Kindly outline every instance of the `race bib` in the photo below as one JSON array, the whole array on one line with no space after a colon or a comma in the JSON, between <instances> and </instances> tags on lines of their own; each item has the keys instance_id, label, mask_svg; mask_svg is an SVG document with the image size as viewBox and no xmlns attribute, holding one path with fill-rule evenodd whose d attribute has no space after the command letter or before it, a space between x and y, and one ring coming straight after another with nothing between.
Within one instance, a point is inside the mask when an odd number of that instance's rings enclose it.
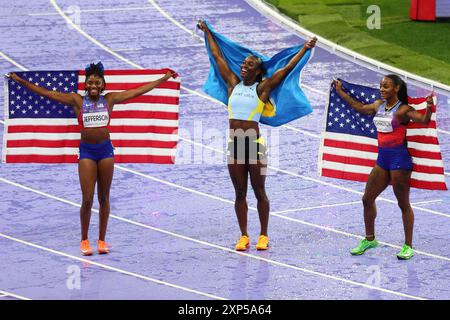
<instances>
[{"instance_id":1,"label":"race bib","mask_svg":"<svg viewBox=\"0 0 450 320\"><path fill-rule=\"evenodd\" d=\"M83 124L85 128L106 127L109 121L109 116L108 112L97 112L95 113L84 113L83 116Z\"/></svg>"},{"instance_id":2,"label":"race bib","mask_svg":"<svg viewBox=\"0 0 450 320\"><path fill-rule=\"evenodd\" d=\"M378 132L386 133L393 132L392 119L393 118L387 117L376 116L373 120Z\"/></svg>"}]
</instances>

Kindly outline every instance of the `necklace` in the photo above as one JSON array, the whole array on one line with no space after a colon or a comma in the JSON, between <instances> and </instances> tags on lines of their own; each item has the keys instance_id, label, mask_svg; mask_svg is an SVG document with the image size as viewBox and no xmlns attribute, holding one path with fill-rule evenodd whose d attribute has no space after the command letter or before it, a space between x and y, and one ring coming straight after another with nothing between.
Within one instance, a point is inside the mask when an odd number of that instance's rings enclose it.
<instances>
[{"instance_id":1,"label":"necklace","mask_svg":"<svg viewBox=\"0 0 450 320\"><path fill-rule=\"evenodd\" d=\"M397 100L393 105L389 107L388 108L387 103L386 101L385 112L386 112L390 111L392 108L396 106L399 100Z\"/></svg>"}]
</instances>

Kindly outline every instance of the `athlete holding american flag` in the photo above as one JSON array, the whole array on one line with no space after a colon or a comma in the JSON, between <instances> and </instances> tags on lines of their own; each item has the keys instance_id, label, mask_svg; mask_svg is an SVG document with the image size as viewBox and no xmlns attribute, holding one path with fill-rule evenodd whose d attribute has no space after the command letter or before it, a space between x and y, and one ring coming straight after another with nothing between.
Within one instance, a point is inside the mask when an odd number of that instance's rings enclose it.
<instances>
[{"instance_id":1,"label":"athlete holding american flag","mask_svg":"<svg viewBox=\"0 0 450 320\"><path fill-rule=\"evenodd\" d=\"M100 94L105 90L104 68L101 62L86 67L85 88L85 97L75 92L65 93L49 90L23 79L14 73L8 74L9 78L31 91L41 96L72 107L79 123L81 134L78 163L80 184L82 193L82 204L80 209L81 231L81 243L80 248L83 255L92 255L93 251L88 240L88 232L95 188L95 184L99 183L97 187L99 204L99 229L98 252L104 254L109 252L109 247L105 240L110 208L109 196L114 168L114 149L111 142L108 127L111 119L111 115L114 105L139 96L145 94L172 77L176 78L177 74L169 68L163 77L132 89L118 92L110 92L104 95Z\"/></svg>"},{"instance_id":2,"label":"athlete holding american flag","mask_svg":"<svg viewBox=\"0 0 450 320\"><path fill-rule=\"evenodd\" d=\"M405 242L397 257L406 260L411 258L414 254L412 247L414 216L409 197L413 165L411 156L408 152L406 145L406 126L410 121L427 124L430 120L432 114L433 100L433 95L427 96L427 107L425 113L421 113L408 105L408 99L406 83L396 75L387 75L381 80L380 87L381 98L370 104L364 104L353 98L343 90L341 81L337 80L332 81L337 93L356 111L367 115L374 116L373 120L377 130L378 146L378 158L369 176L362 201L364 206L364 217L366 236L357 247L351 250L351 254L356 255L363 254L367 249L376 247L378 243L375 237L375 219L377 214L375 200L387 186L391 183L402 214L405 236Z\"/></svg>"}]
</instances>

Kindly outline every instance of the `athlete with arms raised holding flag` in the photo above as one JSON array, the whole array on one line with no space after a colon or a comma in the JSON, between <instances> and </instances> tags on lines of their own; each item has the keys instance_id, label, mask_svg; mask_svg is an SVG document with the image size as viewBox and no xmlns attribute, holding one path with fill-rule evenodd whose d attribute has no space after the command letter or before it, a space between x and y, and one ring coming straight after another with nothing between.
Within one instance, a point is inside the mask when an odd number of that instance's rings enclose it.
<instances>
[{"instance_id":1,"label":"athlete with arms raised holding flag","mask_svg":"<svg viewBox=\"0 0 450 320\"><path fill-rule=\"evenodd\" d=\"M214 36L206 23L200 20L197 27L205 33L214 61L217 65L221 77L226 83L228 95L229 126L230 132L228 147L228 169L235 191L235 209L241 233L241 237L235 246L236 251L244 251L249 247L250 243L247 230L247 216L248 208L246 199L249 176L256 197L261 229L256 248L258 250L267 250L269 243L268 231L269 209L269 200L266 194L265 187L266 170L267 166L266 147L264 141L259 132L259 123L265 104L269 102L270 94L286 77L308 51L314 47L317 39L313 38L306 42L284 67L277 70L269 77L263 78L265 73L263 63L260 57L253 55L247 56L241 64L239 76L232 71L221 51Z\"/></svg>"},{"instance_id":2,"label":"athlete with arms raised holding flag","mask_svg":"<svg viewBox=\"0 0 450 320\"><path fill-rule=\"evenodd\" d=\"M375 200L387 186L391 183L402 214L405 236L405 242L397 257L404 260L410 259L414 254L412 247L414 216L409 197L411 175L413 167L412 159L407 149L406 132L406 125L411 121L427 124L430 120L432 112L433 98L430 94L427 98L427 107L426 112L422 114L409 105L406 83L399 76L391 74L382 78L380 85L381 99L366 105L354 99L342 89L342 83L338 80L333 81L336 91L352 108L361 113L374 116L374 122L377 129L378 145L378 157L375 166L370 173L362 200L364 208L364 218L366 233L365 239L361 240L357 247L351 250L351 255L361 255L368 249L377 247L378 243L375 237L375 221L377 214Z\"/></svg>"},{"instance_id":3,"label":"athlete with arms raised holding flag","mask_svg":"<svg viewBox=\"0 0 450 320\"><path fill-rule=\"evenodd\" d=\"M86 67L85 86L86 96L75 93L64 93L48 90L23 79L14 73L7 75L13 80L34 93L47 98L72 107L81 129L81 139L79 149L78 171L82 194L82 202L80 210L81 230L81 243L80 248L83 255L92 255L93 251L88 240L88 232L96 182L99 204L99 229L98 252L104 254L109 252L109 247L105 240L110 208L109 197L114 168L114 149L110 139L110 134L108 128L111 119L111 115L114 105L144 94L170 78L178 75L169 69L163 77L134 89L118 92L110 92L104 95L100 94L105 90L104 68L101 62Z\"/></svg>"}]
</instances>

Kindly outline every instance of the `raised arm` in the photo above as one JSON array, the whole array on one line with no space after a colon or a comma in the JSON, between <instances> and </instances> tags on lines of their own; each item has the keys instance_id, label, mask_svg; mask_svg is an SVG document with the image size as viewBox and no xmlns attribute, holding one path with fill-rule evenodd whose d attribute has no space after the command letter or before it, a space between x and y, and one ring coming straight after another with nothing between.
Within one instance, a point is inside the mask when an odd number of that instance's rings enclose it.
<instances>
[{"instance_id":1,"label":"raised arm","mask_svg":"<svg viewBox=\"0 0 450 320\"><path fill-rule=\"evenodd\" d=\"M286 66L277 70L271 77L264 79L258 87L258 94L262 101L265 101L269 99L270 93L274 88L278 86L304 56L306 52L314 47L317 41L317 37L312 37L314 38L309 39L297 54L290 60Z\"/></svg>"},{"instance_id":2,"label":"raised arm","mask_svg":"<svg viewBox=\"0 0 450 320\"><path fill-rule=\"evenodd\" d=\"M79 94L75 93L63 93L55 91L48 90L42 87L36 85L20 77L16 73L12 73L8 75L12 80L18 83L29 90L39 95L61 103L65 105L68 105L78 109L82 103L82 98Z\"/></svg>"},{"instance_id":3,"label":"raised arm","mask_svg":"<svg viewBox=\"0 0 450 320\"><path fill-rule=\"evenodd\" d=\"M379 106L384 102L381 100L377 100L371 104L364 104L355 99L354 99L343 90L341 81L337 80L333 80L333 85L335 86L336 90L336 91L339 95L341 97L354 109L358 112L364 114L371 115L375 115L378 110Z\"/></svg>"},{"instance_id":4,"label":"raised arm","mask_svg":"<svg viewBox=\"0 0 450 320\"><path fill-rule=\"evenodd\" d=\"M412 107L407 105L403 105L396 114L401 122L408 122L411 120L414 122L419 123L428 124L431 118L432 112L432 107L434 103L433 99L433 95L432 94L427 97L427 105L426 112L423 114L419 112Z\"/></svg>"},{"instance_id":5,"label":"raised arm","mask_svg":"<svg viewBox=\"0 0 450 320\"><path fill-rule=\"evenodd\" d=\"M137 88L119 92L111 92L105 95L105 98L111 108L116 104L120 103L127 100L137 97L146 93L150 91L156 87L160 84L172 77L176 78L177 74L172 70L168 70L164 76L154 81L152 81Z\"/></svg>"},{"instance_id":6,"label":"raised arm","mask_svg":"<svg viewBox=\"0 0 450 320\"><path fill-rule=\"evenodd\" d=\"M237 75L233 73L224 58L220 49L215 40L208 27L204 21L199 21L197 27L205 33L208 43L210 47L211 53L218 67L221 76L227 84L228 88L233 88L238 84L240 80Z\"/></svg>"}]
</instances>

